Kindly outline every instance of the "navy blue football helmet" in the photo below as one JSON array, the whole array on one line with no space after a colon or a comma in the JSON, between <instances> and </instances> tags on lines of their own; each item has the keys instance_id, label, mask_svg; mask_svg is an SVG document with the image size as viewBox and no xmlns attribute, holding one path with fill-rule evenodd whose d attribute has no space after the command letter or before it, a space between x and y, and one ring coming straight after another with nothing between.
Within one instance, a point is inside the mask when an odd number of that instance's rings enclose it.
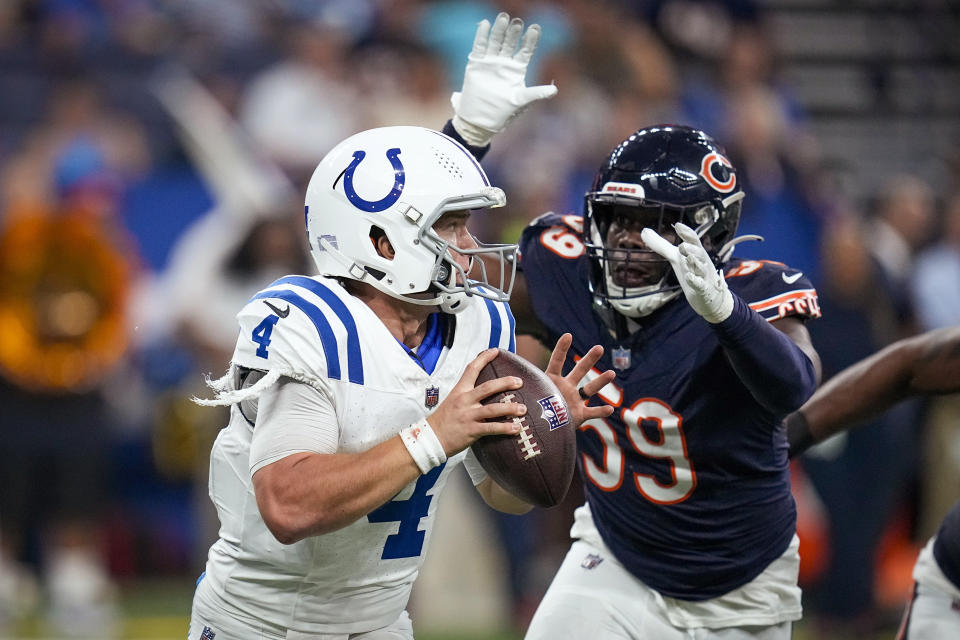
<instances>
[{"instance_id":1,"label":"navy blue football helmet","mask_svg":"<svg viewBox=\"0 0 960 640\"><path fill-rule=\"evenodd\" d=\"M697 231L705 248L718 267L730 257L740 216L741 202L744 196L734 168L720 145L706 133L686 126L660 125L639 130L618 145L596 174L592 188L585 196L584 239L590 264L590 285L597 303L629 317L646 316L681 293L669 263L642 245L638 232L644 227L651 227L668 240L678 242L672 224L681 221Z\"/></svg>"}]
</instances>

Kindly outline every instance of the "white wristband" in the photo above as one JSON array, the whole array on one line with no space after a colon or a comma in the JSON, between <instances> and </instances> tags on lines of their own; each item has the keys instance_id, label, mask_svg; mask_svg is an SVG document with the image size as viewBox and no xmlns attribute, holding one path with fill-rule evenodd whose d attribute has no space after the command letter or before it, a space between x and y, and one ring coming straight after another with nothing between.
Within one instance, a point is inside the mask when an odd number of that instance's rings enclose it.
<instances>
[{"instance_id":1,"label":"white wristband","mask_svg":"<svg viewBox=\"0 0 960 640\"><path fill-rule=\"evenodd\" d=\"M423 475L432 469L445 462L447 458L441 442L426 419L422 419L403 429L399 433L402 440L408 451Z\"/></svg>"}]
</instances>

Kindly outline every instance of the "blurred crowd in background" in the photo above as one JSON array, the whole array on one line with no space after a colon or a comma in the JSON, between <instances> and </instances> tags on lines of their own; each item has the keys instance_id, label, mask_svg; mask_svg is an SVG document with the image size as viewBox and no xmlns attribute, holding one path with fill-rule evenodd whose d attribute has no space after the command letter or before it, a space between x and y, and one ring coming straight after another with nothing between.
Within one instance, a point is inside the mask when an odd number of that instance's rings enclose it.
<instances>
[{"instance_id":1,"label":"blurred crowd in background","mask_svg":"<svg viewBox=\"0 0 960 640\"><path fill-rule=\"evenodd\" d=\"M900 337L960 322L960 139L931 141L922 163L863 157L870 171L826 155L804 104L786 79L770 12L786 0L479 1L373 0L267 0L240 2L188 0L6 0L0 4L0 477L0 631L38 614L59 634L106 637L117 623L117 585L134 578L199 575L217 524L206 493L206 456L226 414L191 404L191 396L204 393L203 376L223 373L236 341L235 313L252 293L282 274L313 272L304 241L302 193L315 164L339 139L375 125L412 124L439 129L452 114L448 96L458 88L477 22L502 10L544 27L527 84L555 82L560 95L525 114L495 141L484 167L508 195L508 209L475 231L487 240L515 241L526 222L548 210L579 213L594 172L613 146L637 128L663 121L704 128L725 145L747 191L739 233L763 235L765 242L739 245L737 256L776 259L806 272L817 286L824 317L809 326L827 377ZM897 617L910 588L909 571L917 550L960 491L960 409L955 399L901 405L866 428L820 446L794 465L801 528L806 616L829 633L864 633ZM497 521L510 567L504 580L520 628L547 584L530 566L552 539L563 554L570 512L563 509ZM936 63L958 71L957 9L948 2L884 2L839 3L869 12L874 5L897 8L892 17L921 32ZM871 74L881 114L888 80Z\"/></svg>"}]
</instances>

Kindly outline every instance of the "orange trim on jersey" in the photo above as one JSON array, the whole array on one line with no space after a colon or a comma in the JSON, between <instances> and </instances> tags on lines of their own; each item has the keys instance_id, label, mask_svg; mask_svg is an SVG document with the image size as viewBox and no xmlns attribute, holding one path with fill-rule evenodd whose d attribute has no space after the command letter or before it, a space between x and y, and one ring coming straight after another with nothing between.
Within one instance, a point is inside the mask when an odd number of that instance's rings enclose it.
<instances>
[{"instance_id":1,"label":"orange trim on jersey","mask_svg":"<svg viewBox=\"0 0 960 640\"><path fill-rule=\"evenodd\" d=\"M786 264L780 262L769 260L744 260L731 271L724 273L725 279L749 275L758 271L766 265L774 265L786 268Z\"/></svg>"},{"instance_id":2,"label":"orange trim on jersey","mask_svg":"<svg viewBox=\"0 0 960 640\"><path fill-rule=\"evenodd\" d=\"M778 312L777 317L766 319L770 322L784 317L790 312L795 312L815 317L821 316L816 289L803 289L785 293L760 301L749 303L751 309L759 313L777 308Z\"/></svg>"}]
</instances>

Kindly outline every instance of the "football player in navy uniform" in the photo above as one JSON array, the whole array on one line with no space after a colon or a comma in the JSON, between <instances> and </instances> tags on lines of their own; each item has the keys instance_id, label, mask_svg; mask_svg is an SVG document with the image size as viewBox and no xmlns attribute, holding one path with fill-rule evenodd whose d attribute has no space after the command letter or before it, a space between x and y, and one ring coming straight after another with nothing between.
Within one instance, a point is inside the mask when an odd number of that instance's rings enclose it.
<instances>
[{"instance_id":1,"label":"football player in navy uniform","mask_svg":"<svg viewBox=\"0 0 960 640\"><path fill-rule=\"evenodd\" d=\"M882 412L909 396L960 393L960 326L930 332L896 342L834 376L799 409L786 419L791 457L798 455L810 446ZM914 569L915 589L898 636L898 640L937 640L960 637L960 502L956 502L949 511L936 534L922 550Z\"/></svg>"},{"instance_id":2,"label":"football player in navy uniform","mask_svg":"<svg viewBox=\"0 0 960 640\"><path fill-rule=\"evenodd\" d=\"M575 337L566 366L570 367L598 343L606 348L597 370L615 369L617 377L588 402L616 407L611 417L583 423L578 432L579 463L588 502L576 511L572 547L528 628L527 639L635 638L657 640L696 638L790 638L792 621L801 618L795 505L791 494L784 417L801 406L817 386L820 364L804 322L820 315L815 288L803 273L779 262L732 258L743 193L736 171L719 144L704 132L681 126L658 126L640 130L618 145L599 169L582 214L543 214L522 232L520 269L511 299L519 333L533 334L548 344L567 331ZM517 110L496 86L498 75L480 66L476 45L467 66L463 91L454 95L455 118L445 127L480 157L494 134L503 129Z\"/></svg>"}]
</instances>

